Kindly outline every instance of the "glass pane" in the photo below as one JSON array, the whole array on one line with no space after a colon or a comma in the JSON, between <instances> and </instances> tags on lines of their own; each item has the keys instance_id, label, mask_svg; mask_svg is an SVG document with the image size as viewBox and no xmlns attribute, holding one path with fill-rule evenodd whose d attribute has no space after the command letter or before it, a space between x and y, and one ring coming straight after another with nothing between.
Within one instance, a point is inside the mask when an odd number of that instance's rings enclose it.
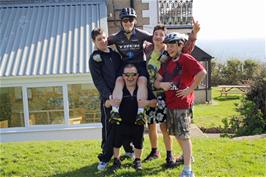
<instances>
[{"instance_id":1,"label":"glass pane","mask_svg":"<svg viewBox=\"0 0 266 177\"><path fill-rule=\"evenodd\" d=\"M63 98L63 94L62 87L57 86L59 87L44 87L32 88L28 88L28 92L29 112L29 119L30 125L39 125L60 124L64 124L64 117Z\"/></svg>"},{"instance_id":2,"label":"glass pane","mask_svg":"<svg viewBox=\"0 0 266 177\"><path fill-rule=\"evenodd\" d=\"M23 104L22 97L22 88L20 87L13 87L11 88L0 88L0 128L17 127L23 127L25 126L24 121Z\"/></svg>"},{"instance_id":3,"label":"glass pane","mask_svg":"<svg viewBox=\"0 0 266 177\"><path fill-rule=\"evenodd\" d=\"M93 84L75 84L71 85L68 85L69 102L70 116L70 124L79 124L95 122L100 122L99 96L98 92L94 86Z\"/></svg>"}]
</instances>

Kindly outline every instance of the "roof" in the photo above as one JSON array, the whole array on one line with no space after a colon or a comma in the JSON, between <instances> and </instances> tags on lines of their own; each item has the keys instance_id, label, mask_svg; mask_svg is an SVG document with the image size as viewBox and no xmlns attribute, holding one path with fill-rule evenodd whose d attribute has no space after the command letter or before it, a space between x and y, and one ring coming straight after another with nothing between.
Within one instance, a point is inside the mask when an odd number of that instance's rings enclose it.
<instances>
[{"instance_id":1,"label":"roof","mask_svg":"<svg viewBox=\"0 0 266 177\"><path fill-rule=\"evenodd\" d=\"M211 60L213 57L198 47L196 45L194 49L192 52L192 56L198 60L201 61Z\"/></svg>"},{"instance_id":2,"label":"roof","mask_svg":"<svg viewBox=\"0 0 266 177\"><path fill-rule=\"evenodd\" d=\"M1 18L0 23L0 76L6 77L13 76L37 76L59 74L69 74L88 73L89 69L88 64L89 56L93 49L92 41L90 38L90 33L93 28L100 26L107 31L107 13L105 0L100 0L96 1L92 0L66 1L58 0L57 3L50 3L54 1L49 1L42 3L46 1L36 1L41 3L13 3L16 1L10 1L10 3L3 3L0 7L0 14ZM26 2L35 2L32 0Z\"/></svg>"}]
</instances>

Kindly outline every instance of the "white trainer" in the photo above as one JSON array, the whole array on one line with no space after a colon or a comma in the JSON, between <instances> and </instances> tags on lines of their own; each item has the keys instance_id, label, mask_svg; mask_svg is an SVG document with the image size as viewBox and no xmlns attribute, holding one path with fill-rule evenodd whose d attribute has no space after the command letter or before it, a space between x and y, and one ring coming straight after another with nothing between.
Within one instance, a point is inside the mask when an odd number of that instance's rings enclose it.
<instances>
[{"instance_id":1,"label":"white trainer","mask_svg":"<svg viewBox=\"0 0 266 177\"><path fill-rule=\"evenodd\" d=\"M103 161L99 162L98 167L97 165L97 169L101 171L102 170L106 169L106 168L108 164L107 162L101 162Z\"/></svg>"}]
</instances>

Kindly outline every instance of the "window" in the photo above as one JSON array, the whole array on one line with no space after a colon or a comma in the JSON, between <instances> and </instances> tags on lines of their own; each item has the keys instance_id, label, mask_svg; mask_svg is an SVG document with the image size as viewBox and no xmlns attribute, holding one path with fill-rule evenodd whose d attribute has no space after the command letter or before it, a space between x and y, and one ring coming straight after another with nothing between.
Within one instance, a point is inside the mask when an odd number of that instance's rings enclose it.
<instances>
[{"instance_id":1,"label":"window","mask_svg":"<svg viewBox=\"0 0 266 177\"><path fill-rule=\"evenodd\" d=\"M69 120L71 125L75 124L79 124L96 122L100 122L100 112L99 105L100 107L99 99L99 95L97 90L96 89L93 84L71 84L73 85L68 85L68 91L70 116Z\"/></svg>"},{"instance_id":2,"label":"window","mask_svg":"<svg viewBox=\"0 0 266 177\"><path fill-rule=\"evenodd\" d=\"M23 127L25 126L24 121L23 104L22 97L22 88L20 87L13 87L11 88L0 88L0 128L19 127Z\"/></svg>"},{"instance_id":3,"label":"window","mask_svg":"<svg viewBox=\"0 0 266 177\"><path fill-rule=\"evenodd\" d=\"M180 0L158 0L158 4L159 10L158 8L159 16L159 23L162 23L166 25L172 25L181 27L184 26L188 26L192 27L192 6L193 0L188 0L184 1Z\"/></svg>"},{"instance_id":4,"label":"window","mask_svg":"<svg viewBox=\"0 0 266 177\"><path fill-rule=\"evenodd\" d=\"M45 125L66 124L64 116L63 88L64 86L49 86L45 87L31 87L27 88L27 93L28 105L24 106L28 106L29 120L29 125L30 127L38 125ZM72 125L92 123L96 122L100 122L100 108L99 95L96 89L93 84L73 84L68 86L69 112L69 124ZM11 88L0 88L0 128L19 127L25 127L23 104L22 87L13 87Z\"/></svg>"},{"instance_id":5,"label":"window","mask_svg":"<svg viewBox=\"0 0 266 177\"><path fill-rule=\"evenodd\" d=\"M64 113L63 98L63 94L62 87L58 86L54 86L56 87L46 87L28 88L27 90L28 94L29 112L29 120L30 126L39 125L60 124L64 124Z\"/></svg>"}]
</instances>

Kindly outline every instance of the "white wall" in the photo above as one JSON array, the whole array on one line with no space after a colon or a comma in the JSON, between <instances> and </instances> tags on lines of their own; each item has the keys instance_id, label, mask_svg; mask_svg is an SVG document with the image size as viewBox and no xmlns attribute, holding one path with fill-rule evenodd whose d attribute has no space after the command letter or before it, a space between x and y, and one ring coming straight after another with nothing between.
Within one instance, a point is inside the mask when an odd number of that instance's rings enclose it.
<instances>
[{"instance_id":1,"label":"white wall","mask_svg":"<svg viewBox=\"0 0 266 177\"><path fill-rule=\"evenodd\" d=\"M142 3L149 3L149 10L144 10L143 13L143 17L149 17L150 24L148 25L143 25L143 29L151 33L153 32L153 28L158 24L158 5L157 0L142 0Z\"/></svg>"},{"instance_id":2,"label":"white wall","mask_svg":"<svg viewBox=\"0 0 266 177\"><path fill-rule=\"evenodd\" d=\"M57 140L70 140L91 139L101 139L101 124L94 124L94 125L79 127L59 128L41 129L37 130L37 129L33 130L23 131L13 131L11 130L7 132L1 132L0 135L0 142L13 142L32 141L36 141Z\"/></svg>"},{"instance_id":3,"label":"white wall","mask_svg":"<svg viewBox=\"0 0 266 177\"><path fill-rule=\"evenodd\" d=\"M194 92L195 96L195 100L194 103L197 104L205 104L206 102L206 90L195 90ZM211 103L212 98L211 93L211 89L207 90L207 99L208 97L207 101L208 99Z\"/></svg>"}]
</instances>

